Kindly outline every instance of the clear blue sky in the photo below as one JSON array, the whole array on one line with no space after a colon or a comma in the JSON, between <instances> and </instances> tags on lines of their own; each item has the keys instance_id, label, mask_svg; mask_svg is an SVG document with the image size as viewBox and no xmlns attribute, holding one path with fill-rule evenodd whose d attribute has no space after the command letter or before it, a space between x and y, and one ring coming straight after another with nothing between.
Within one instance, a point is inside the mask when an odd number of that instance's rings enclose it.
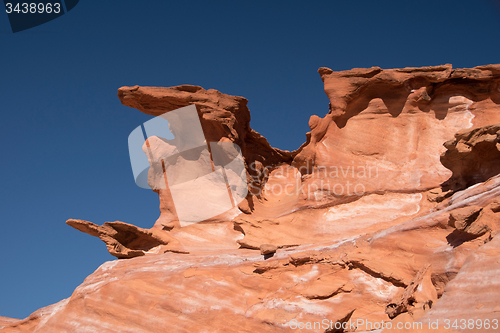
<instances>
[{"instance_id":1,"label":"clear blue sky","mask_svg":"<svg viewBox=\"0 0 500 333\"><path fill-rule=\"evenodd\" d=\"M317 1L307 4L303 1L196 2L172 1L81 1L71 12L49 23L15 34L11 32L6 14L0 13L0 151L1 155L0 221L1 225L0 260L0 315L21 318L40 308L70 296L75 288L104 261L113 260L100 240L72 229L64 223L69 218L85 219L100 224L106 221L119 220L150 228L159 215L157 195L135 186L129 161L127 139L130 132L150 117L121 104L116 96L118 87L126 85L165 86L193 84L248 98L252 117L251 126L265 136L273 146L290 150L296 149L304 141L309 117L313 114L322 116L328 112L328 103L317 69L324 66L337 70L375 66L386 68L435 65L451 63L456 67L467 67L500 62L500 6L494 1Z\"/></svg>"}]
</instances>

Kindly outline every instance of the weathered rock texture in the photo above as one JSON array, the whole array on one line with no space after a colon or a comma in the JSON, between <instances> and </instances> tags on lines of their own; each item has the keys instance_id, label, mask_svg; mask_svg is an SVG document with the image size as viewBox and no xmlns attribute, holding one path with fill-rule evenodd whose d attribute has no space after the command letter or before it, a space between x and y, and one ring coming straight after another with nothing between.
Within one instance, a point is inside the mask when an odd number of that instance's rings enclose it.
<instances>
[{"instance_id":1,"label":"weathered rock texture","mask_svg":"<svg viewBox=\"0 0 500 333\"><path fill-rule=\"evenodd\" d=\"M300 328L312 328L308 332L340 332L334 326L345 322L348 331L369 331L376 328L372 323L423 323L425 332L429 324L439 321L439 332L445 332L445 319L489 320L491 329L500 318L499 272L500 188L499 150L500 108L500 65L492 65L466 69L452 69L451 65L385 70L374 68L335 72L326 68L319 69L330 103L330 110L325 117L311 116L307 140L297 151L287 152L272 148L263 137L249 127L250 116L245 99L194 86L166 88L124 87L118 91L122 103L154 116L192 103L197 106L207 140L240 144L247 169L250 194L240 206L225 214L182 228L175 225L175 212L167 191L159 191L161 216L153 228L147 231L121 222L107 222L102 227L83 220L67 220L71 226L102 239L111 253L119 258L132 258L104 263L67 299L38 311L22 321L0 318L1 332L293 332Z\"/></svg>"},{"instance_id":2,"label":"weathered rock texture","mask_svg":"<svg viewBox=\"0 0 500 333\"><path fill-rule=\"evenodd\" d=\"M118 90L118 96L122 104L135 108L147 114L156 116L191 104L195 104L199 113L201 124L207 142L223 142L228 141L237 144L241 149L249 174L248 178L249 190L254 193L256 188L260 188L263 180L262 170L266 167L270 167L282 163L289 163L293 160L290 152L271 147L265 138L250 128L250 114L247 104L248 100L242 97L227 95L213 89L206 90L198 86L183 85L169 88L147 87L123 87ZM155 226L161 229L170 229L176 225L171 221L175 219L173 205L169 190L157 190L159 194L161 214ZM244 210L249 211L253 205L251 196L239 206Z\"/></svg>"},{"instance_id":3,"label":"weathered rock texture","mask_svg":"<svg viewBox=\"0 0 500 333\"><path fill-rule=\"evenodd\" d=\"M94 223L82 220L70 219L65 222L76 229L101 239L106 245L109 253L120 259L130 258L151 253L163 253L168 251L180 253L187 253L183 248L179 241L174 238L168 233L153 228L149 230L137 227L120 221L110 222L105 222L103 226L94 225Z\"/></svg>"},{"instance_id":4,"label":"weathered rock texture","mask_svg":"<svg viewBox=\"0 0 500 333\"><path fill-rule=\"evenodd\" d=\"M448 149L441 157L442 164L453 172L452 176L447 182L447 187L458 189L462 189L480 182L484 181L500 172L500 125L497 124L462 132L457 133L454 138L443 145Z\"/></svg>"}]
</instances>

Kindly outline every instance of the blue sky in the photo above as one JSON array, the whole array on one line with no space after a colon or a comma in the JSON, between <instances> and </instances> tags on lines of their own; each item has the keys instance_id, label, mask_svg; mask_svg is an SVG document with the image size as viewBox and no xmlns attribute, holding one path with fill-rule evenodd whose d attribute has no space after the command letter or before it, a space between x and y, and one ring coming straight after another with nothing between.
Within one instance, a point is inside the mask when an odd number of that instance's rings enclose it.
<instances>
[{"instance_id":1,"label":"blue sky","mask_svg":"<svg viewBox=\"0 0 500 333\"><path fill-rule=\"evenodd\" d=\"M80 218L98 223L119 220L149 228L159 215L157 194L135 186L128 155L127 139L130 132L151 117L122 105L116 95L119 87L127 85L166 86L193 84L248 98L252 117L251 126L265 136L273 146L290 150L298 148L305 140L310 114L323 116L328 110L328 103L317 69L323 66L338 70L376 66L384 68L436 65L451 63L456 67L467 67L500 62L500 5L493 1L318 1L307 4L302 1L247 2L95 1L82 0L72 11L49 23L15 34L11 32L6 14L0 13L0 151L1 155L0 220L1 225L0 260L0 316L24 318L37 309L69 297L77 286L103 262L113 260L100 240L72 229L64 223L69 218Z\"/></svg>"}]
</instances>

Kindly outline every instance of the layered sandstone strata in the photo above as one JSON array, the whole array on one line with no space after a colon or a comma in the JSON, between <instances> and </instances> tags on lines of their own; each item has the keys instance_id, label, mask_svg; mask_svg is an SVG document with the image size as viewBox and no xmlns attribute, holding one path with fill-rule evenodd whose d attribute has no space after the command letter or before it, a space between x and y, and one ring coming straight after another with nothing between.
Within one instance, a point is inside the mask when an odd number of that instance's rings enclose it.
<instances>
[{"instance_id":1,"label":"layered sandstone strata","mask_svg":"<svg viewBox=\"0 0 500 333\"><path fill-rule=\"evenodd\" d=\"M346 331L368 331L374 323L421 322L425 324L461 319L500 321L500 305L498 292L500 209L499 141L500 119L500 65L482 66L470 69L455 69L445 66L385 70L376 68L335 72L325 67L319 70L331 106L323 118L311 116L306 142L293 153L272 148L264 138L249 127L250 117L246 99L194 86L181 86L169 88L122 87L118 94L122 103L151 115L157 115L191 104L196 105L207 142L233 142L240 146L246 169L249 194L243 202L227 213L181 228L175 224L175 208L167 190L159 190L160 217L152 229L146 230L121 222L107 222L102 227L83 220L69 220L68 224L103 240L111 254L123 259L105 263L65 300L36 312L22 321L0 317L1 332L204 332L288 332L317 323L309 332L335 332L335 324L354 322Z\"/></svg>"}]
</instances>

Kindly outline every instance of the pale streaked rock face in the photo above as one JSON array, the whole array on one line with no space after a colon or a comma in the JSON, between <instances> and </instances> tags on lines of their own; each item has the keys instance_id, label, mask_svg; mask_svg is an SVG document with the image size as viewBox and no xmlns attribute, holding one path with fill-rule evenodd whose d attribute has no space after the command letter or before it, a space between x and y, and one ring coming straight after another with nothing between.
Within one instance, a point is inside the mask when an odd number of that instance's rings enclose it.
<instances>
[{"instance_id":1,"label":"pale streaked rock face","mask_svg":"<svg viewBox=\"0 0 500 333\"><path fill-rule=\"evenodd\" d=\"M84 220L68 220L68 224L105 242L110 253L121 259L105 263L81 284L70 298L37 311L23 321L0 317L0 332L295 332L300 328L309 332L335 332L330 326L344 322L358 324L357 331L369 331L368 323L422 322L425 328L438 320L443 332L445 320L488 320L493 331L494 320L500 321L500 260L500 198L500 71L500 65L482 66L470 69L453 69L451 65L384 70L377 67L338 72L323 67L319 71L331 104L325 117L311 116L306 142L297 151L289 152L271 147L265 138L250 128L250 116L246 99L194 86L181 86L169 88L125 87L119 89L118 95L123 104L151 115L157 115L192 104L196 105L207 142L232 142L240 147L247 173L248 197L229 211L201 222L180 227L169 188L156 189L160 199L160 215L149 230L118 221L99 225ZM166 150L161 141L148 140L151 150ZM207 182L198 189L210 196L211 183ZM180 171L187 159L179 159ZM188 163L201 163L201 157ZM150 179L159 175L150 172Z\"/></svg>"}]
</instances>

